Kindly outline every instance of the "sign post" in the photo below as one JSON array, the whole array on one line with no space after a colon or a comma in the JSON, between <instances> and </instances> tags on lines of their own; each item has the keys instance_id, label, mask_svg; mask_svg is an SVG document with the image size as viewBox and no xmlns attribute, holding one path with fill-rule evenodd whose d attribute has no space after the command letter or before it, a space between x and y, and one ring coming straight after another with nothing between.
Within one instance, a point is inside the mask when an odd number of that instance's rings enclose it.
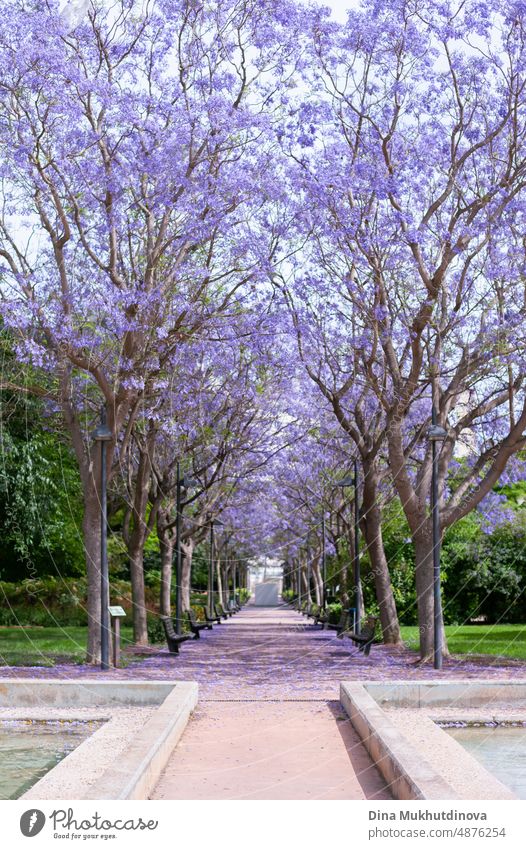
<instances>
[{"instance_id":1,"label":"sign post","mask_svg":"<svg viewBox=\"0 0 526 849\"><path fill-rule=\"evenodd\" d=\"M113 665L116 669L119 665L120 659L120 619L126 616L124 609L120 606L109 606L109 611L111 619L111 625L113 648Z\"/></svg>"}]
</instances>

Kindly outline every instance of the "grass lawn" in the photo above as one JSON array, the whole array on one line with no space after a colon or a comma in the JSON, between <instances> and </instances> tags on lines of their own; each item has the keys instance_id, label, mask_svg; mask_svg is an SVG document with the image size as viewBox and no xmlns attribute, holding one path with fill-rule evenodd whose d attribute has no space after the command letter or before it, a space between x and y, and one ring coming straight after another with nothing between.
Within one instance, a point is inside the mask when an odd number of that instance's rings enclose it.
<instances>
[{"instance_id":1,"label":"grass lawn","mask_svg":"<svg viewBox=\"0 0 526 849\"><path fill-rule=\"evenodd\" d=\"M51 667L61 663L82 663L85 659L87 636L87 627L33 627L24 628L16 627L0 627L0 665L9 666L46 666ZM131 628L123 627L121 631L121 644L125 645L127 641L131 641L132 633Z\"/></svg>"},{"instance_id":2,"label":"grass lawn","mask_svg":"<svg viewBox=\"0 0 526 849\"><path fill-rule=\"evenodd\" d=\"M87 627L28 627L23 629L14 627L0 627L0 665L9 666L52 666L62 663L80 663L84 661L87 636ZM498 655L526 660L526 625L476 625L454 626L445 626L449 649L453 654ZM402 636L407 645L414 650L418 649L418 628L414 626L401 626ZM122 627L122 646L132 639L132 631L130 627ZM134 662L140 659L136 657Z\"/></svg>"},{"instance_id":3,"label":"grass lawn","mask_svg":"<svg viewBox=\"0 0 526 849\"><path fill-rule=\"evenodd\" d=\"M497 625L466 625L458 626L450 625L445 628L449 651L454 654L490 655L526 659L526 625ZM401 630L403 639L410 648L417 650L419 645L418 630L417 626L402 626Z\"/></svg>"}]
</instances>

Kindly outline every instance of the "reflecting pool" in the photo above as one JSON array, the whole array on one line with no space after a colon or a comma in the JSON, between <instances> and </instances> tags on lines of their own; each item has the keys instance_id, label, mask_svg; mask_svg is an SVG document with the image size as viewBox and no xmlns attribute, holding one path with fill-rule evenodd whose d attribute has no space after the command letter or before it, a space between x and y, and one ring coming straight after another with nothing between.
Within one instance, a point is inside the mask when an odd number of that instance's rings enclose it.
<instances>
[{"instance_id":1,"label":"reflecting pool","mask_svg":"<svg viewBox=\"0 0 526 849\"><path fill-rule=\"evenodd\" d=\"M0 720L0 799L5 800L18 798L68 754L102 725L102 721L81 721L70 720L56 721Z\"/></svg>"},{"instance_id":2,"label":"reflecting pool","mask_svg":"<svg viewBox=\"0 0 526 849\"><path fill-rule=\"evenodd\" d=\"M487 727L464 726L443 728L449 734L498 779L507 786L521 799L526 799L526 728L505 726Z\"/></svg>"}]
</instances>

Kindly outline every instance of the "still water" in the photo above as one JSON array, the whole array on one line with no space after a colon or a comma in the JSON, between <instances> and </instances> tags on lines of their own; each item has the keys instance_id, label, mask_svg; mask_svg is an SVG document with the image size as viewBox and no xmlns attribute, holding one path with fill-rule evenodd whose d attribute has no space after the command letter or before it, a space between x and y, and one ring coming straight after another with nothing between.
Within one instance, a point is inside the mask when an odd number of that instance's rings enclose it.
<instances>
[{"instance_id":1,"label":"still water","mask_svg":"<svg viewBox=\"0 0 526 849\"><path fill-rule=\"evenodd\" d=\"M519 798L526 799L526 727L470 727L443 728L491 773L504 784L508 786Z\"/></svg>"},{"instance_id":2,"label":"still water","mask_svg":"<svg viewBox=\"0 0 526 849\"><path fill-rule=\"evenodd\" d=\"M17 799L69 753L94 732L103 723L92 721L88 722L72 721L38 721L2 720L0 724L0 800Z\"/></svg>"}]
</instances>

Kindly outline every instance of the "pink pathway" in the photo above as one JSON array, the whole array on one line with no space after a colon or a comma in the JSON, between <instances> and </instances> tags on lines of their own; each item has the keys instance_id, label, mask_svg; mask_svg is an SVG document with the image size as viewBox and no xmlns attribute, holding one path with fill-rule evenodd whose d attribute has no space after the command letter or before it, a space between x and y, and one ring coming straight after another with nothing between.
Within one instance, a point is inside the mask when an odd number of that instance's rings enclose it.
<instances>
[{"instance_id":1,"label":"pink pathway","mask_svg":"<svg viewBox=\"0 0 526 849\"><path fill-rule=\"evenodd\" d=\"M188 652L180 663L192 665L192 677L202 680L200 703L151 798L162 799L390 799L390 793L337 701L337 688L328 669L349 658L345 648L331 638L330 633L318 631L298 614L286 609L248 607L228 622L205 634L193 657Z\"/></svg>"}]
</instances>

